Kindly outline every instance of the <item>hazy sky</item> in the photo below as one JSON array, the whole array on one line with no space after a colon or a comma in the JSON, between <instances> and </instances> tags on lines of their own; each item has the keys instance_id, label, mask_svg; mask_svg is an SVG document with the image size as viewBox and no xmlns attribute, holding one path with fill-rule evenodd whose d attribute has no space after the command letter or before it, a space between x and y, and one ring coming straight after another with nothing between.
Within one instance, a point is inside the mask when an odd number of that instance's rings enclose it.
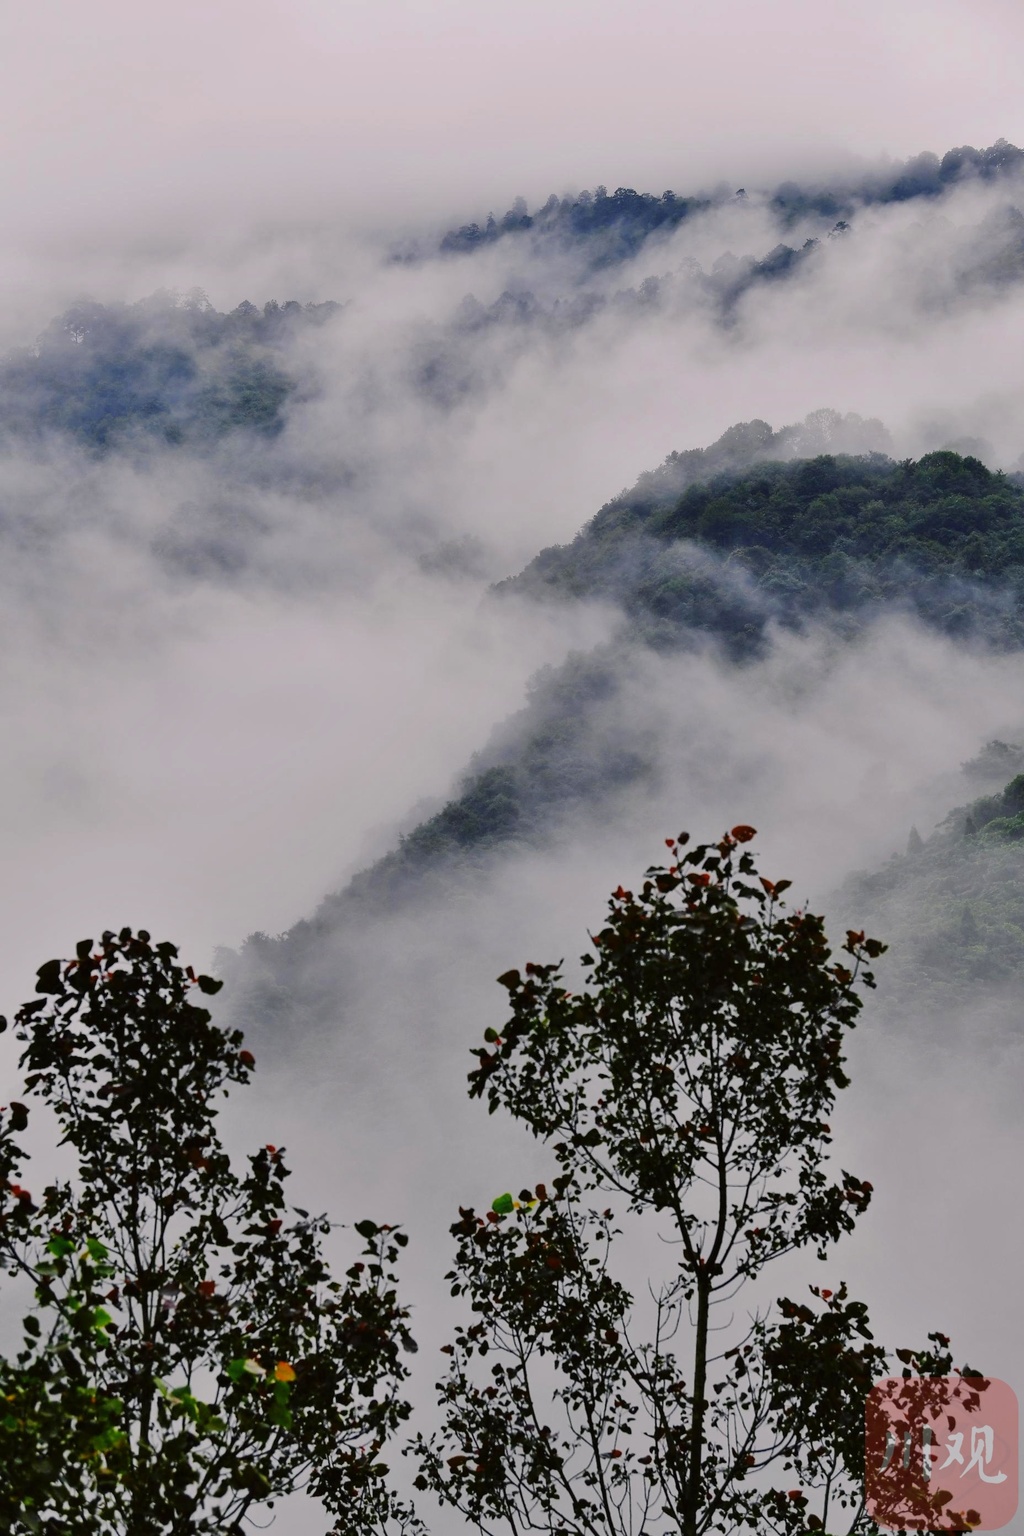
<instances>
[{"instance_id":1,"label":"hazy sky","mask_svg":"<svg viewBox=\"0 0 1024 1536\"><path fill-rule=\"evenodd\" d=\"M487 203L597 182L680 188L719 174L744 180L857 156L903 156L928 148L1024 136L1024 11L1011 0L745 0L345 0L92 0L37 0L31 7L6 0L0 11L0 114L7 146L0 188L8 239L173 238L196 220L297 215L330 219L344 206L389 220L410 210L440 218Z\"/></svg>"},{"instance_id":2,"label":"hazy sky","mask_svg":"<svg viewBox=\"0 0 1024 1536\"><path fill-rule=\"evenodd\" d=\"M0 819L8 878L0 961L1 1007L16 1005L41 960L107 924L148 924L204 965L214 945L290 924L449 786L494 725L521 705L530 673L602 634L607 616L537 615L480 603L486 581L573 532L605 499L673 449L708 443L733 421L758 415L778 426L822 405L883 417L903 452L975 432L1009 465L1024 446L1021 289L958 294L961 255L1006 189L960 189L932 212L915 205L870 211L800 279L754 294L729 332L701 310L610 311L566 340L502 331L469 359L491 382L446 415L414 387L416 348L435 344L468 290L490 303L516 275L512 246L415 268L380 263L396 231L432 229L595 183L685 191L829 173L965 143L1024 142L1024 7L1016 0L283 0L0 0L0 291L0 346L28 339L77 292L132 300L160 286L204 286L220 307L277 297L350 299L350 309L309 344L321 388L267 454L271 469L352 468L352 490L317 502L248 480L232 459L0 451L0 513L28 535L0 561ZM666 771L661 796L571 858L522 855L484 887L385 930L361 958L371 984L336 1052L296 1058L293 1096L268 1071L260 1120L278 1116L335 1215L374 1210L416 1223L422 1292L440 1245L422 1230L445 1207L513 1185L508 1137L487 1143L463 1103L464 1052L492 1008L496 969L567 946L600 909L599 893L647 863L660 833L754 818L773 861L818 894L852 865L875 862L964 793L947 778L990 735L1019 728L1021 657L992 661L897 624L828 668L814 636L741 677L706 659L650 664L636 719L656 713ZM986 1365L1018 1331L1019 1109L1001 1098L1003 1037L989 1049L957 1019L941 1022L950 1061L914 1041L873 1051L850 1132L857 1168L874 1156L890 1183L862 1253L895 1328L953 1319ZM237 580L181 582L151 552L160 534L223 504L256 512L269 529L265 550ZM963 1081L986 1144L950 1174L959 1209L980 1211L994 1232L982 1278L927 1251L942 1215L943 1119L963 1108ZM613 287L728 250L762 256L782 234L754 204L701 220L607 280ZM491 566L454 576L421 561L436 543L476 536ZM901 1165L881 1120L906 1112L920 1132ZM887 1287L890 1256L909 1233L912 1293ZM351 1080L360 1050L384 1086ZM413 1040L415 1070L391 1073Z\"/></svg>"}]
</instances>

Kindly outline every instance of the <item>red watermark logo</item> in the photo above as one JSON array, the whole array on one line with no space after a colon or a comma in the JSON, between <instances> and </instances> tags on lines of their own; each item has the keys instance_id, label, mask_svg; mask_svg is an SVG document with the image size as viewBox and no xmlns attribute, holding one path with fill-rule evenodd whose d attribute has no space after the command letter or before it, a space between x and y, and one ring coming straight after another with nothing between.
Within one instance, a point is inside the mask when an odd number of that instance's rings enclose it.
<instances>
[{"instance_id":1,"label":"red watermark logo","mask_svg":"<svg viewBox=\"0 0 1024 1536\"><path fill-rule=\"evenodd\" d=\"M1001 1529L1012 1520L1018 1505L1018 1407L1015 1393L1006 1383L993 1377L891 1377L875 1384L867 1399L865 1486L867 1511L873 1520L889 1530L946 1532Z\"/></svg>"}]
</instances>

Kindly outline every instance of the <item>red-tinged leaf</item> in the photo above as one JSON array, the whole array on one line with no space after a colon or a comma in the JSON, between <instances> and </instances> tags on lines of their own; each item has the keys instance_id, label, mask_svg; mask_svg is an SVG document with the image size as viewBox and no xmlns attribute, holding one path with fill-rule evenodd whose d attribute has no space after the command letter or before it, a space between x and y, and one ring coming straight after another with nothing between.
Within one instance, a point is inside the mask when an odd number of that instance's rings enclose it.
<instances>
[{"instance_id":1,"label":"red-tinged leaf","mask_svg":"<svg viewBox=\"0 0 1024 1536\"><path fill-rule=\"evenodd\" d=\"M243 1049L238 1054L239 1061L245 1066L251 1068L255 1066L255 1057L249 1050Z\"/></svg>"},{"instance_id":2,"label":"red-tinged leaf","mask_svg":"<svg viewBox=\"0 0 1024 1536\"><path fill-rule=\"evenodd\" d=\"M730 835L739 843L746 843L753 839L756 835L756 828L747 824L739 824L731 829Z\"/></svg>"}]
</instances>

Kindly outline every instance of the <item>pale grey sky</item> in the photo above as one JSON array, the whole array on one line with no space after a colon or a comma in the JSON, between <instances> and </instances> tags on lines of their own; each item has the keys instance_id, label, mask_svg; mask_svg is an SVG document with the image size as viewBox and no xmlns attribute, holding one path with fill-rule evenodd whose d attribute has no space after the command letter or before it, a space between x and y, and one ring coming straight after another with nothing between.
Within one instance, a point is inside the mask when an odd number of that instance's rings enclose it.
<instances>
[{"instance_id":1,"label":"pale grey sky","mask_svg":"<svg viewBox=\"0 0 1024 1536\"><path fill-rule=\"evenodd\" d=\"M0 943L0 1009L29 994L36 965L105 925L146 924L204 966L215 944L287 927L447 790L496 722L521 706L529 673L604 634L605 616L480 604L485 579L422 568L419 542L478 535L502 574L575 528L640 471L755 414L780 425L822 405L884 417L903 453L964 433L985 437L1008 465L1024 447L1024 298L1014 285L957 294L957 276L1006 189L960 188L940 206L876 209L793 282L756 291L727 331L698 309L609 311L558 343L502 331L469 357L486 385L446 416L417 390L410 358L444 330L466 291L490 302L517 273L505 247L447 264L381 265L389 240L360 242L353 232L443 225L595 183L687 191L726 177L734 187L1024 134L1024 5L1011 0L246 0L0 0L0 346L29 339L78 291L111 300L200 283L220 307L277 297L349 299L350 308L301 352L320 384L273 449L267 486L219 458L185 453L96 460L69 446L0 452L0 507L17 532L0 563L0 827L7 877ZM887 625L846 653L797 637L761 666L736 673L703 655L646 664L635 718L662 746L664 786L594 846L521 857L444 906L399 918L357 957L371 983L336 1054L298 1060L292 1093L268 1070L245 1113L289 1146L337 1218L374 1212L413 1226L421 1329L429 1328L448 1208L523 1183L499 1126L490 1140L464 1101L465 1052L497 1005L491 976L525 957L569 954L607 889L657 855L661 833L755 820L774 866L818 894L854 864L872 866L935 818L933 785L995 733L1019 740L1022 657L985 658L903 625ZM953 1018L928 1042L872 1042L848 1119L852 1166L878 1180L880 1196L851 1269L898 1340L947 1324L982 1366L1018 1369L1019 1144L1000 1040ZM266 562L234 580L181 583L151 555L162 530L228 499L269 529ZM608 280L614 286L730 250L762 256L781 233L754 201L715 212ZM927 1247L952 1209L984 1236L985 1272ZM984 1126L981 1149L936 1181L946 1125ZM347 488L306 499L297 464ZM351 1051L378 1069L379 1093L351 1081ZM908 1285L892 1285L894 1252Z\"/></svg>"},{"instance_id":2,"label":"pale grey sky","mask_svg":"<svg viewBox=\"0 0 1024 1536\"><path fill-rule=\"evenodd\" d=\"M1012 0L693 0L346 0L94 0L88 7L71 0L4 1L0 9L0 115L7 147L0 183L7 241L173 238L198 222L332 217L343 207L387 219L404 212L441 218L505 199L598 182L678 189L718 175L745 180L854 156L904 156L922 149L1024 136L1024 10Z\"/></svg>"}]
</instances>

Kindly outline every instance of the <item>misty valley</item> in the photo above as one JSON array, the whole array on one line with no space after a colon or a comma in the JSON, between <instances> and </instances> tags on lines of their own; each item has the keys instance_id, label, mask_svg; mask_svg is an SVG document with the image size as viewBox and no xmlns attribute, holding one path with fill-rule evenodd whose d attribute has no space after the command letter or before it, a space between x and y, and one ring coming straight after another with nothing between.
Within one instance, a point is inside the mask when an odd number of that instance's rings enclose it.
<instances>
[{"instance_id":1,"label":"misty valley","mask_svg":"<svg viewBox=\"0 0 1024 1536\"><path fill-rule=\"evenodd\" d=\"M995 1474L1002 1418L955 1491L910 1466L879 1483L872 1436L920 1431L905 1383L929 1383L928 1423L974 1428L1021 1371L1020 1087L1024 1048L1024 151L1003 140L865 169L666 192L574 191L465 222L398 215L369 232L301 231L318 284L243 295L234 272L148 255L133 281L74 299L0 358L0 584L3 810L11 892L0 1128L0 1528L21 1536L285 1533L600 1536L1021 1529Z\"/></svg>"}]
</instances>

